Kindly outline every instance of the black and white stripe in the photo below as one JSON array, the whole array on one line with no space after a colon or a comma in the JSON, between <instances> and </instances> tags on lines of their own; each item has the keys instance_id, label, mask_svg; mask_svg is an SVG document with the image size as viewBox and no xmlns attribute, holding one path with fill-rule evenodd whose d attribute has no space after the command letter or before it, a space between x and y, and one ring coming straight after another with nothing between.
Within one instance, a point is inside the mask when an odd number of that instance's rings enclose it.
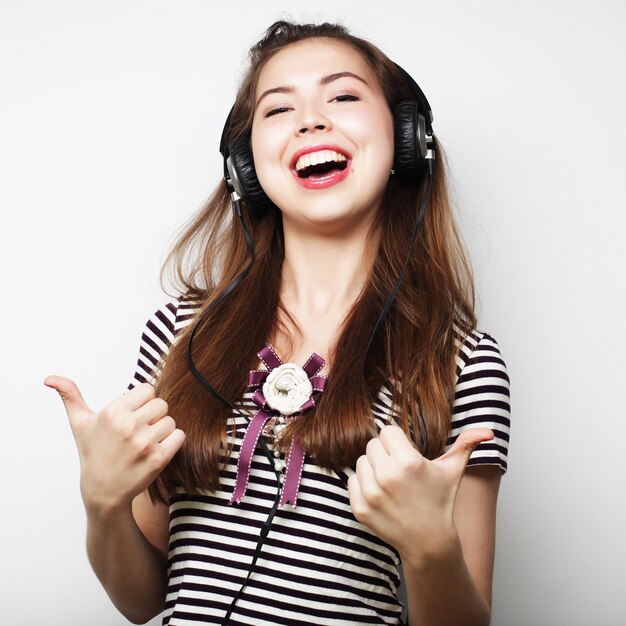
<instances>
[{"instance_id":1,"label":"black and white stripe","mask_svg":"<svg viewBox=\"0 0 626 626\"><path fill-rule=\"evenodd\" d=\"M471 427L488 427L494 432L494 439L480 444L471 455L468 465L495 464L506 472L509 439L510 419L510 401L509 380L505 364L495 340L486 333L474 332L459 342L459 351L457 355L457 371L458 375L454 398L451 430L446 451L452 446L461 432Z\"/></svg>"},{"instance_id":2,"label":"black and white stripe","mask_svg":"<svg viewBox=\"0 0 626 626\"><path fill-rule=\"evenodd\" d=\"M278 510L247 585L233 611L229 624L268 626L279 624L310 625L400 624L403 607L397 597L400 562L398 552L357 521L351 513L346 480L353 472L349 468L339 474L317 467L306 458L296 508L288 506ZM273 506L279 485L269 461L261 452L253 456L248 491L240 505L227 506L234 484L240 445L248 421L235 413L228 423L233 452L220 475L219 490L201 495L175 494L170 503L169 581L162 625L177 626L222 622L232 600L246 578L261 528ZM457 362L458 377L448 449L465 428L484 425L494 430L495 440L477 446L468 464L496 464L505 471L509 436L509 380L495 340L486 334L476 332L460 341ZM199 303L182 298L159 309L148 322L142 336L137 370L128 389L140 382L154 382L160 360L164 358L177 333L189 323ZM392 420L391 393L383 387L372 409L379 429ZM241 408L252 415L255 409L249 393L242 398Z\"/></svg>"}]
</instances>

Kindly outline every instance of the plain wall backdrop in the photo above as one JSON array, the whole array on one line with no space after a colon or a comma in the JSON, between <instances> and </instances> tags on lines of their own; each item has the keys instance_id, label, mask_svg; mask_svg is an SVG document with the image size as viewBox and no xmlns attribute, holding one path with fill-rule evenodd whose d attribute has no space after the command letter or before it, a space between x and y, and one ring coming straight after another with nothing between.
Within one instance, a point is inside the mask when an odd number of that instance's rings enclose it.
<instances>
[{"instance_id":1,"label":"plain wall backdrop","mask_svg":"<svg viewBox=\"0 0 626 626\"><path fill-rule=\"evenodd\" d=\"M219 136L249 49L271 22L288 15L300 20L340 19L357 34L371 39L418 80L433 107L434 130L448 153L454 206L474 264L480 301L480 327L498 338L511 375L513 414L509 468L500 490L492 625L499 626L611 626L626 623L623 587L626 576L624 478L626 474L623 345L626 193L624 171L626 93L622 76L626 59L625 4L616 0L380 2L230 2L145 0L73 1L0 1L0 182L3 351L1 385L3 405L0 451L2 490L1 623L15 625L111 626L128 623L115 610L91 570L84 551L85 519L80 493L78 456L61 401L42 381L51 372L74 378L91 407L99 409L123 393L134 371L140 333L147 317L167 299L157 283L160 264L179 227L206 199L220 178Z\"/></svg>"}]
</instances>

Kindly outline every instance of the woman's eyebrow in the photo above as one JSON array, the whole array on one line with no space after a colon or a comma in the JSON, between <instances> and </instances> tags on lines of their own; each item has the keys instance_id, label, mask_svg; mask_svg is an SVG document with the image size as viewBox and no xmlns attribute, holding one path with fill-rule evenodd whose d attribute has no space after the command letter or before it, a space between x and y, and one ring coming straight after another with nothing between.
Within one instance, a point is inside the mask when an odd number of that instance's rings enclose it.
<instances>
[{"instance_id":1,"label":"woman's eyebrow","mask_svg":"<svg viewBox=\"0 0 626 626\"><path fill-rule=\"evenodd\" d=\"M350 77L355 78L360 81L366 85L368 84L366 80L360 76L352 72L348 71L343 71L334 73L321 78L318 82L321 85L325 85L330 83L340 78L346 77Z\"/></svg>"},{"instance_id":2,"label":"woman's eyebrow","mask_svg":"<svg viewBox=\"0 0 626 626\"><path fill-rule=\"evenodd\" d=\"M318 80L318 84L323 86L344 77L351 77L356 79L367 85L368 85L367 81L359 75L349 71L341 71L323 77ZM288 86L281 86L272 88L265 91L259 96L255 105L255 111L262 99L266 96L275 93L287 94L295 91L295 87L287 85Z\"/></svg>"}]
</instances>

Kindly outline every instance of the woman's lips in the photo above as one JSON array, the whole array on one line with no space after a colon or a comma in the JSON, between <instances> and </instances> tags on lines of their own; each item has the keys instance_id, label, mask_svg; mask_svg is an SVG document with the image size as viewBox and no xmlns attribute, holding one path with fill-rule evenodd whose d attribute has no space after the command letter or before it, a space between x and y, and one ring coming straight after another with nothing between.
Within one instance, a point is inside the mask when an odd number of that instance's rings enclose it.
<instances>
[{"instance_id":1,"label":"woman's lips","mask_svg":"<svg viewBox=\"0 0 626 626\"><path fill-rule=\"evenodd\" d=\"M322 144L311 145L300 149L292 156L291 163L291 172L301 186L307 189L321 189L336 185L346 179L350 172L352 159L351 155L346 151L337 145L330 143L320 143ZM343 162L346 166L342 169L334 169L323 175L315 175L307 177L300 177L295 167L299 159L304 155L326 150L336 152L344 156L347 160Z\"/></svg>"},{"instance_id":2,"label":"woman's lips","mask_svg":"<svg viewBox=\"0 0 626 626\"><path fill-rule=\"evenodd\" d=\"M312 176L305 178L301 178L296 170L292 169L292 173L301 186L307 189L321 189L336 185L346 179L350 172L351 164L351 159L348 160L344 169L334 169L327 173L321 176Z\"/></svg>"}]
</instances>

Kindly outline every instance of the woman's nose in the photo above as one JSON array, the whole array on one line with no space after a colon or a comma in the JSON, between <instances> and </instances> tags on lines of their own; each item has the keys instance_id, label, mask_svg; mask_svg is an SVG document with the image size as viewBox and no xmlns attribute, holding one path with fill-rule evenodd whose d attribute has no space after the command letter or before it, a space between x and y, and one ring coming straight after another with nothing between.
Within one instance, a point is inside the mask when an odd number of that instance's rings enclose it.
<instances>
[{"instance_id":1,"label":"woman's nose","mask_svg":"<svg viewBox=\"0 0 626 626\"><path fill-rule=\"evenodd\" d=\"M332 127L332 125L329 119L319 111L311 110L307 110L298 121L296 128L296 135L303 135L307 133L319 131L328 130Z\"/></svg>"},{"instance_id":2,"label":"woman's nose","mask_svg":"<svg viewBox=\"0 0 626 626\"><path fill-rule=\"evenodd\" d=\"M318 130L323 130L327 127L322 123L317 123L319 124L311 125L306 125L302 126L299 130L299 134L303 134L313 129Z\"/></svg>"}]
</instances>

